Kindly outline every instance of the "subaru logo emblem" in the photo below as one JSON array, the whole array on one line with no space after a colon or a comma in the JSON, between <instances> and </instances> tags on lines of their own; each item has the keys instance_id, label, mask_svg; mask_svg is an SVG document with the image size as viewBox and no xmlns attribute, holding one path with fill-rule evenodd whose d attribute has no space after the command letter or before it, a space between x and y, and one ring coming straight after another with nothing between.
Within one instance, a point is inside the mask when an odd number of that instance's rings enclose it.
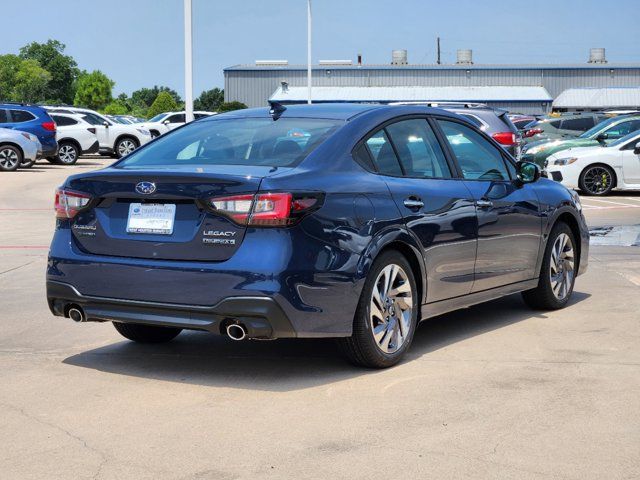
<instances>
[{"instance_id":1,"label":"subaru logo emblem","mask_svg":"<svg viewBox=\"0 0 640 480\"><path fill-rule=\"evenodd\" d=\"M155 183L151 182L147 182L145 181L143 182L139 182L135 187L136 192L137 192L141 194L151 194L155 192L156 191L156 187Z\"/></svg>"}]
</instances>

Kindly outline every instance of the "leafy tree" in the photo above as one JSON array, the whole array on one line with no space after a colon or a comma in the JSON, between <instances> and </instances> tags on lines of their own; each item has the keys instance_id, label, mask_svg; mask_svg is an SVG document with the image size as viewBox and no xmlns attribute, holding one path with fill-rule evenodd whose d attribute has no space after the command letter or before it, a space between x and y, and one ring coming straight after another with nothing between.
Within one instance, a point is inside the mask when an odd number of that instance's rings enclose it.
<instances>
[{"instance_id":1,"label":"leafy tree","mask_svg":"<svg viewBox=\"0 0 640 480\"><path fill-rule=\"evenodd\" d=\"M217 88L210 89L212 90L203 91L199 97L194 100L194 110L217 111L224 102L224 90Z\"/></svg>"},{"instance_id":2,"label":"leafy tree","mask_svg":"<svg viewBox=\"0 0 640 480\"><path fill-rule=\"evenodd\" d=\"M16 101L22 101L32 103L37 103L45 98L47 86L51 79L51 74L41 67L36 60L29 59L21 62L15 74L15 83L12 94L12 99Z\"/></svg>"},{"instance_id":3,"label":"leafy tree","mask_svg":"<svg viewBox=\"0 0 640 480\"><path fill-rule=\"evenodd\" d=\"M115 83L99 70L89 73L83 72L78 79L77 84L77 89L74 100L74 105L86 107L94 109L102 109L112 101L112 89Z\"/></svg>"},{"instance_id":4,"label":"leafy tree","mask_svg":"<svg viewBox=\"0 0 640 480\"><path fill-rule=\"evenodd\" d=\"M106 106L103 111L105 114L112 115L125 115L129 113L129 108L128 110L127 105L118 99L113 101Z\"/></svg>"},{"instance_id":5,"label":"leafy tree","mask_svg":"<svg viewBox=\"0 0 640 480\"><path fill-rule=\"evenodd\" d=\"M182 103L182 100L176 91L168 87L155 85L153 88L142 88L133 92L131 98L132 103L142 105L149 107L154 103L160 92L165 92L169 93L177 105Z\"/></svg>"},{"instance_id":6,"label":"leafy tree","mask_svg":"<svg viewBox=\"0 0 640 480\"><path fill-rule=\"evenodd\" d=\"M5 55L0 55L0 100L11 100L13 97L13 92L16 82L15 78L22 61L17 55L9 54Z\"/></svg>"},{"instance_id":7,"label":"leafy tree","mask_svg":"<svg viewBox=\"0 0 640 480\"><path fill-rule=\"evenodd\" d=\"M150 107L147 113L148 118L152 118L158 114L170 111L174 111L178 109L178 105L173 97L169 92L165 91L161 91L156 98Z\"/></svg>"},{"instance_id":8,"label":"leafy tree","mask_svg":"<svg viewBox=\"0 0 640 480\"><path fill-rule=\"evenodd\" d=\"M78 76L79 72L76 61L70 56L64 55L65 45L57 40L49 40L45 43L33 42L25 46L20 49L20 58L27 60L35 60L46 70L51 74L51 78L46 88L45 97L59 102L70 103L74 100L74 84Z\"/></svg>"},{"instance_id":9,"label":"leafy tree","mask_svg":"<svg viewBox=\"0 0 640 480\"><path fill-rule=\"evenodd\" d=\"M223 102L217 110L220 113L236 110L249 108L244 103L237 101L234 101L230 102Z\"/></svg>"}]
</instances>

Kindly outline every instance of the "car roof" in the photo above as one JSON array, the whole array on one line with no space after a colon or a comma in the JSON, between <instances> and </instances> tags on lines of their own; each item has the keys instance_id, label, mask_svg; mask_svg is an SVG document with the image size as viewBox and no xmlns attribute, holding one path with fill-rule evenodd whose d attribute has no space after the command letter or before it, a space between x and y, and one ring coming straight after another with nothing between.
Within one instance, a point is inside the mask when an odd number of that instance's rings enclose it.
<instances>
[{"instance_id":1,"label":"car roof","mask_svg":"<svg viewBox=\"0 0 640 480\"><path fill-rule=\"evenodd\" d=\"M396 105L347 103L320 103L322 104L283 105L284 109L279 118L310 118L342 120L346 121L365 113L374 111L392 113L396 116L416 114L434 114L458 117L452 111L439 108L429 107L421 105ZM215 121L227 118L252 118L271 117L271 108L253 108L232 111L215 115L198 121Z\"/></svg>"}]
</instances>

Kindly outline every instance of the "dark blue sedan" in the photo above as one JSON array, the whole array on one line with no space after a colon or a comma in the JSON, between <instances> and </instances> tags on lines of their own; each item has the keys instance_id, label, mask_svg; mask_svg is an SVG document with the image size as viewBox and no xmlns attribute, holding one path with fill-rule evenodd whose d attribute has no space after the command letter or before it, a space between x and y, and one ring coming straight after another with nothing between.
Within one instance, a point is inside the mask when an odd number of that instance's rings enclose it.
<instances>
[{"instance_id":1,"label":"dark blue sedan","mask_svg":"<svg viewBox=\"0 0 640 480\"><path fill-rule=\"evenodd\" d=\"M183 328L227 335L235 340L298 337L336 337L351 361L370 367L388 367L399 361L409 348L418 322L433 316L517 292L534 308L555 309L564 307L570 299L576 276L587 270L588 234L578 197L558 183L542 178L536 164L515 162L497 143L459 115L421 106L341 105L283 106L275 104L271 108L244 110L198 120L159 138L103 170L71 176L56 193L57 225L49 256L46 293L52 313L79 321L109 322L126 338L140 342L171 341Z\"/></svg>"}]
</instances>

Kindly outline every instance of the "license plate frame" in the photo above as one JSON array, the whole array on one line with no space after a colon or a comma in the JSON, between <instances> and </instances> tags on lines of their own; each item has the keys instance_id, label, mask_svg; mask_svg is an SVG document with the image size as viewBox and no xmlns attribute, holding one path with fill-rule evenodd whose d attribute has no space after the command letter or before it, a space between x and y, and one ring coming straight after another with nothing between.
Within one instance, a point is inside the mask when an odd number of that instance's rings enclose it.
<instances>
[{"instance_id":1,"label":"license plate frame","mask_svg":"<svg viewBox=\"0 0 640 480\"><path fill-rule=\"evenodd\" d=\"M176 204L152 203L130 203L127 220L126 231L129 234L168 235L172 235L175 223Z\"/></svg>"}]
</instances>

